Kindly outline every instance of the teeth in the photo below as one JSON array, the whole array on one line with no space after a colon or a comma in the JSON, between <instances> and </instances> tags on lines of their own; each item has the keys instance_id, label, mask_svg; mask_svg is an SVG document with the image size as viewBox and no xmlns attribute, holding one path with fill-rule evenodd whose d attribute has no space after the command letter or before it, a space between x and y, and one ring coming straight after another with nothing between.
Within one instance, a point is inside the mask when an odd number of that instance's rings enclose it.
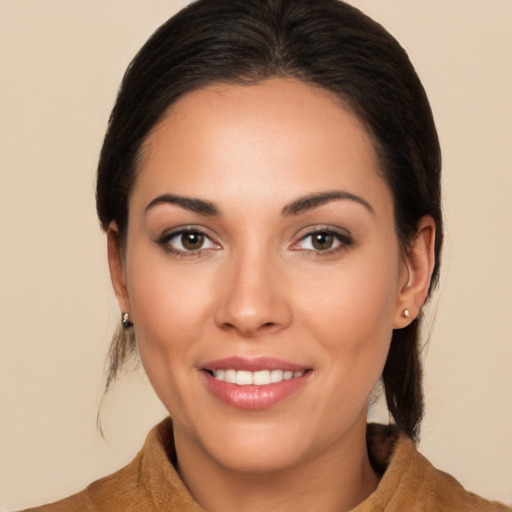
<instances>
[{"instance_id":1,"label":"teeth","mask_svg":"<svg viewBox=\"0 0 512 512\"><path fill-rule=\"evenodd\" d=\"M258 385L265 385L271 382L270 377L270 371L266 370L255 372L252 375L252 383Z\"/></svg>"},{"instance_id":2,"label":"teeth","mask_svg":"<svg viewBox=\"0 0 512 512\"><path fill-rule=\"evenodd\" d=\"M229 383L235 383L236 381L236 371L234 370L226 370L225 373L224 380Z\"/></svg>"},{"instance_id":3,"label":"teeth","mask_svg":"<svg viewBox=\"0 0 512 512\"><path fill-rule=\"evenodd\" d=\"M247 371L237 371L236 374L236 378L235 383L239 385L249 385L253 383L253 376L251 372Z\"/></svg>"},{"instance_id":4,"label":"teeth","mask_svg":"<svg viewBox=\"0 0 512 512\"><path fill-rule=\"evenodd\" d=\"M278 370L272 370L270 373L270 380L272 383L276 383L282 381L284 372L282 370L276 369Z\"/></svg>"},{"instance_id":5,"label":"teeth","mask_svg":"<svg viewBox=\"0 0 512 512\"><path fill-rule=\"evenodd\" d=\"M284 380L288 380L302 376L305 371L299 371L295 372L291 371L284 371L279 369L271 370L264 370L253 372L241 370L237 371L233 369L226 370L214 370L213 373L215 378L219 380L243 386L244 385L266 385L280 382Z\"/></svg>"}]
</instances>

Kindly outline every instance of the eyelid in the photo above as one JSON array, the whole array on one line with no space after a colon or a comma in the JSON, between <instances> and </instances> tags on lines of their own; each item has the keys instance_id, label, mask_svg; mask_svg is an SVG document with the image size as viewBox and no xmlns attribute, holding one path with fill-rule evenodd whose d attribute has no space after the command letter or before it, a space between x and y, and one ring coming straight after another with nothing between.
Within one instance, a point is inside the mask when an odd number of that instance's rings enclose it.
<instances>
[{"instance_id":1,"label":"eyelid","mask_svg":"<svg viewBox=\"0 0 512 512\"><path fill-rule=\"evenodd\" d=\"M297 240L291 244L290 249L296 251L306 251L316 253L320 255L323 254L327 255L352 245L354 242L352 235L344 229L332 227L334 226L318 225L310 228L304 233L299 236ZM335 247L323 251L314 249L304 249L296 246L313 235L319 233L324 233L335 237L338 243Z\"/></svg>"},{"instance_id":2,"label":"eyelid","mask_svg":"<svg viewBox=\"0 0 512 512\"><path fill-rule=\"evenodd\" d=\"M198 255L205 251L213 250L217 250L221 248L220 244L216 242L209 232L205 229L199 226L191 225L187 225L174 228L166 231L156 239L156 243L164 248L168 252L181 256L193 256ZM170 244L171 240L187 233L198 233L205 237L212 244L208 247L202 247L196 250L177 249Z\"/></svg>"}]
</instances>

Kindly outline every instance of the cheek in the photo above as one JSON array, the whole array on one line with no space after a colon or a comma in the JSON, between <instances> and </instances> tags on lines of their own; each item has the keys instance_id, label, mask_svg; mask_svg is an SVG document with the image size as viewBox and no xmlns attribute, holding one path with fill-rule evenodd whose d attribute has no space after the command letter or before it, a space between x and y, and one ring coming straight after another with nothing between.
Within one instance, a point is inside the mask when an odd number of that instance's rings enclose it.
<instances>
[{"instance_id":1,"label":"cheek","mask_svg":"<svg viewBox=\"0 0 512 512\"><path fill-rule=\"evenodd\" d=\"M209 301L207 274L196 267L184 265L178 267L170 262L168 256L164 253L156 255L153 249L133 251L131 260L127 262L128 288L133 319L138 331L151 333L156 340L166 339L172 332L183 334L188 332L188 328L195 323L200 322L204 315Z\"/></svg>"},{"instance_id":2,"label":"cheek","mask_svg":"<svg viewBox=\"0 0 512 512\"><path fill-rule=\"evenodd\" d=\"M145 370L158 395L165 402L162 392L171 384L170 380L179 379L193 364L195 352L199 349L198 340L204 331L204 326L210 308L209 287L204 275L198 275L197 267L194 274L187 272L186 266L178 271L170 265L165 255L148 257L144 251L133 251L131 260L127 262L128 288L130 300L131 316L134 324L139 352Z\"/></svg>"},{"instance_id":3,"label":"cheek","mask_svg":"<svg viewBox=\"0 0 512 512\"><path fill-rule=\"evenodd\" d=\"M318 319L323 319L326 327L330 324L333 330L337 323L344 328L338 331L341 336L346 329L374 331L380 325L388 331L392 326L393 314L398 292L398 257L394 257L378 259L371 256L367 258L350 261L335 268L330 268L303 278L300 289L296 290L295 294L302 297L303 305L315 314Z\"/></svg>"},{"instance_id":4,"label":"cheek","mask_svg":"<svg viewBox=\"0 0 512 512\"><path fill-rule=\"evenodd\" d=\"M350 374L353 380L364 380L367 373L379 377L387 355L393 328L393 320L398 288L398 279L399 259L398 250L394 250L386 257L376 257L386 253L377 251L352 259L346 258L346 264L302 281L302 290L295 292L303 298L300 306L305 313L298 316L306 323L303 328L315 331L314 335L321 343L332 364L341 367L344 374Z\"/></svg>"}]
</instances>

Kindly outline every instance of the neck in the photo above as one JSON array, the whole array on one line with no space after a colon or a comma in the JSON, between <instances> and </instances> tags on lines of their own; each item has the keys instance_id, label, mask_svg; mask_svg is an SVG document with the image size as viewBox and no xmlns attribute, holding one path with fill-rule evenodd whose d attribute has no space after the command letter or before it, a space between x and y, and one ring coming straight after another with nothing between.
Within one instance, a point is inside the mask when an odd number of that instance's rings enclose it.
<instances>
[{"instance_id":1,"label":"neck","mask_svg":"<svg viewBox=\"0 0 512 512\"><path fill-rule=\"evenodd\" d=\"M365 432L360 429L356 436L351 435L331 446L329 450L297 463L289 467L267 471L240 471L225 467L205 455L196 445L191 446L175 432L176 447L180 475L194 498L207 512L232 512L236 511L253 512L264 510L271 510L277 512L294 510L298 512L307 511L338 512L349 511L367 498L377 487L379 479L371 467L367 453Z\"/></svg>"}]
</instances>

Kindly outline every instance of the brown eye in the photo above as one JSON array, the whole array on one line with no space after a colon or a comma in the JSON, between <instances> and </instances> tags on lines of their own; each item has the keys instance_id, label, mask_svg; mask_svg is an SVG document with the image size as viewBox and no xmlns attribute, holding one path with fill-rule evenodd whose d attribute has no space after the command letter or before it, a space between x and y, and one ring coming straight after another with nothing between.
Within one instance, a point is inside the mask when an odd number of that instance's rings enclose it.
<instances>
[{"instance_id":1,"label":"brown eye","mask_svg":"<svg viewBox=\"0 0 512 512\"><path fill-rule=\"evenodd\" d=\"M176 255L196 255L201 253L205 250L217 250L222 248L217 244L207 235L199 230L193 229L182 229L177 231L165 234L156 242L163 247L167 251Z\"/></svg>"},{"instance_id":2,"label":"brown eye","mask_svg":"<svg viewBox=\"0 0 512 512\"><path fill-rule=\"evenodd\" d=\"M185 250L192 251L201 249L204 243L205 238L203 234L198 232L188 232L181 234L181 244Z\"/></svg>"},{"instance_id":3,"label":"brown eye","mask_svg":"<svg viewBox=\"0 0 512 512\"><path fill-rule=\"evenodd\" d=\"M318 229L309 233L301 238L299 241L292 245L291 249L295 251L302 251L319 254L324 253L327 255L340 251L347 248L352 245L353 241L350 235L337 232L333 230Z\"/></svg>"},{"instance_id":4,"label":"brown eye","mask_svg":"<svg viewBox=\"0 0 512 512\"><path fill-rule=\"evenodd\" d=\"M319 232L311 235L311 242L315 250L322 251L328 250L332 248L335 240L333 235L326 232Z\"/></svg>"}]
</instances>

